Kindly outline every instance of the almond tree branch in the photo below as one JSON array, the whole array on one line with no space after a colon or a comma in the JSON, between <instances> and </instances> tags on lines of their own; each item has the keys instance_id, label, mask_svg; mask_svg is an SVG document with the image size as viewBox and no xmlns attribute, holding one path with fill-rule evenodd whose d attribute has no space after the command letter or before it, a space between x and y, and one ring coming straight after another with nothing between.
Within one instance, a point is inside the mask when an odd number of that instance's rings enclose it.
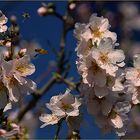
<instances>
[{"instance_id":1,"label":"almond tree branch","mask_svg":"<svg viewBox=\"0 0 140 140\"><path fill-rule=\"evenodd\" d=\"M52 77L47 83L41 90L36 92L32 94L33 96L33 97L29 103L25 106L22 108L21 109L19 112L18 116L17 117L17 121L20 122L23 118L26 113L30 110L35 107L40 98L44 96L45 95L47 91L49 91L50 88L55 84L56 80L56 78Z\"/></svg>"}]
</instances>

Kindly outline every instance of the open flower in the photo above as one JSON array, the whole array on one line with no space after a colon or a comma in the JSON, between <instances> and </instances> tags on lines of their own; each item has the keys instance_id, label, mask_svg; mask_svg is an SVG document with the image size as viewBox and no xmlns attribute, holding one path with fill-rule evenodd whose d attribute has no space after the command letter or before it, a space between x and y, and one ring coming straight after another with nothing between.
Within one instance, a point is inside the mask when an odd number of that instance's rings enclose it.
<instances>
[{"instance_id":1,"label":"open flower","mask_svg":"<svg viewBox=\"0 0 140 140\"><path fill-rule=\"evenodd\" d=\"M0 33L5 32L7 30L7 26L5 24L7 23L8 19L0 10Z\"/></svg>"},{"instance_id":2,"label":"open flower","mask_svg":"<svg viewBox=\"0 0 140 140\"><path fill-rule=\"evenodd\" d=\"M114 107L114 108L110 117L110 122L111 124L115 129L118 136L124 136L126 132L127 127L129 119L128 116L129 111L130 113L131 105L129 101L123 101L121 102L117 102Z\"/></svg>"},{"instance_id":3,"label":"open flower","mask_svg":"<svg viewBox=\"0 0 140 140\"><path fill-rule=\"evenodd\" d=\"M111 32L108 30L110 27L108 19L103 17L97 17L97 14L93 14L90 18L89 23L87 24L83 24L77 23L75 26L75 34L79 40L82 40L83 39L87 41L90 39L92 39L93 45L96 41L97 45L99 43L101 39L109 37L113 40L114 44L116 41L117 36L116 33Z\"/></svg>"},{"instance_id":4,"label":"open flower","mask_svg":"<svg viewBox=\"0 0 140 140\"><path fill-rule=\"evenodd\" d=\"M75 28L74 33L78 40L79 40L78 45L76 49L78 57L80 57L80 58L87 55L90 51L93 46L95 45L99 45L101 40L105 38L111 38L113 43L113 45L116 41L117 36L116 33L110 32L109 29L110 26L107 18L99 17L98 18L96 14L93 14L90 19L88 24L83 24L77 23L75 24Z\"/></svg>"},{"instance_id":5,"label":"open flower","mask_svg":"<svg viewBox=\"0 0 140 140\"><path fill-rule=\"evenodd\" d=\"M70 95L70 90L67 89L64 95L53 96L50 101L50 103L47 103L47 107L51 110L54 115L63 117L68 116L78 116L79 114L79 107L81 104L81 102L75 97L71 94Z\"/></svg>"},{"instance_id":6,"label":"open flower","mask_svg":"<svg viewBox=\"0 0 140 140\"><path fill-rule=\"evenodd\" d=\"M24 56L24 57L18 59L14 59L7 62L3 62L2 66L3 70L3 82L4 84L7 88L9 92L9 97L11 101L13 101L17 102L19 97L20 97L20 94L22 94L26 93L31 92L36 88L36 84L32 81L28 79L25 79L26 76L30 75L35 72L35 67L34 65L30 63L30 60L28 56Z\"/></svg>"},{"instance_id":7,"label":"open flower","mask_svg":"<svg viewBox=\"0 0 140 140\"><path fill-rule=\"evenodd\" d=\"M130 96L131 95L132 102L133 104L137 104L140 103L140 56L139 54L135 54L137 55L134 55L133 62L134 67L128 68L126 70L126 79L125 86L127 90L126 89L126 94L127 92Z\"/></svg>"},{"instance_id":8,"label":"open flower","mask_svg":"<svg viewBox=\"0 0 140 140\"><path fill-rule=\"evenodd\" d=\"M125 56L122 50L116 49L114 49L114 44L113 44L111 39L109 38L105 38L107 39L102 39L98 47L93 49L92 53L92 57L96 60L97 63L101 68L106 70L106 74L107 73L110 75L114 76L117 74L115 73L118 69L118 67L122 67L124 66L124 62Z\"/></svg>"},{"instance_id":9,"label":"open flower","mask_svg":"<svg viewBox=\"0 0 140 140\"><path fill-rule=\"evenodd\" d=\"M8 102L8 90L4 84L2 79L3 75L3 71L1 66L0 68L0 109L4 109ZM0 55L0 65L2 65L2 58Z\"/></svg>"},{"instance_id":10,"label":"open flower","mask_svg":"<svg viewBox=\"0 0 140 140\"><path fill-rule=\"evenodd\" d=\"M98 65L93 57L90 54L86 57L84 57L80 59L75 63L77 63L77 67L79 72L81 75L83 79L83 81L84 83L89 85L90 86L99 85L97 86L101 87L105 86L106 82L106 74L105 70L98 66Z\"/></svg>"}]
</instances>

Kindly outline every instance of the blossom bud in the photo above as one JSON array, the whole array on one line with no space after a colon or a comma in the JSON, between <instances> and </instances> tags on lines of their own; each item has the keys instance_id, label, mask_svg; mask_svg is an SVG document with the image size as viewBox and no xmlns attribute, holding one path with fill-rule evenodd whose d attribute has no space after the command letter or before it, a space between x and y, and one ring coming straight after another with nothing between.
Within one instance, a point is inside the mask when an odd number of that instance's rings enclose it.
<instances>
[{"instance_id":1,"label":"blossom bud","mask_svg":"<svg viewBox=\"0 0 140 140\"><path fill-rule=\"evenodd\" d=\"M40 7L37 11L37 13L41 16L46 16L48 11L46 7Z\"/></svg>"},{"instance_id":2,"label":"blossom bud","mask_svg":"<svg viewBox=\"0 0 140 140\"><path fill-rule=\"evenodd\" d=\"M26 48L23 48L19 50L18 55L20 57L22 57L26 54L27 50Z\"/></svg>"},{"instance_id":3,"label":"blossom bud","mask_svg":"<svg viewBox=\"0 0 140 140\"><path fill-rule=\"evenodd\" d=\"M74 0L69 0L69 9L71 10L75 9L76 5L76 1Z\"/></svg>"},{"instance_id":4,"label":"blossom bud","mask_svg":"<svg viewBox=\"0 0 140 140\"><path fill-rule=\"evenodd\" d=\"M16 23L17 19L16 16L12 15L10 18L10 20L12 23Z\"/></svg>"},{"instance_id":5,"label":"blossom bud","mask_svg":"<svg viewBox=\"0 0 140 140\"><path fill-rule=\"evenodd\" d=\"M0 136L4 135L6 132L6 130L2 129L0 129Z\"/></svg>"}]
</instances>

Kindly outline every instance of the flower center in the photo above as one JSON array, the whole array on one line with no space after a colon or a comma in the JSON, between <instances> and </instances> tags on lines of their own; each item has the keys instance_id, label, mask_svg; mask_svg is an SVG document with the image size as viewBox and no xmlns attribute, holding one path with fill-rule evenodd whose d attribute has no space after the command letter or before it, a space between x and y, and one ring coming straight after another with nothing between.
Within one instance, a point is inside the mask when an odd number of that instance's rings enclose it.
<instances>
[{"instance_id":1,"label":"flower center","mask_svg":"<svg viewBox=\"0 0 140 140\"><path fill-rule=\"evenodd\" d=\"M72 105L68 104L66 104L62 103L62 107L65 111L69 110L73 108Z\"/></svg>"},{"instance_id":2,"label":"flower center","mask_svg":"<svg viewBox=\"0 0 140 140\"><path fill-rule=\"evenodd\" d=\"M98 63L92 62L90 69L91 69L94 74L95 74L101 70L99 66L96 64Z\"/></svg>"},{"instance_id":3,"label":"flower center","mask_svg":"<svg viewBox=\"0 0 140 140\"><path fill-rule=\"evenodd\" d=\"M99 56L99 60L104 64L108 62L109 58L108 57L108 53L106 53L100 52Z\"/></svg>"},{"instance_id":4,"label":"flower center","mask_svg":"<svg viewBox=\"0 0 140 140\"><path fill-rule=\"evenodd\" d=\"M103 32L99 31L99 29L98 29L93 32L94 36L94 37L98 37L98 38L102 37Z\"/></svg>"},{"instance_id":5,"label":"flower center","mask_svg":"<svg viewBox=\"0 0 140 140\"><path fill-rule=\"evenodd\" d=\"M17 81L13 76L9 77L11 76L6 76L6 78L8 81L10 86L17 85Z\"/></svg>"},{"instance_id":6,"label":"flower center","mask_svg":"<svg viewBox=\"0 0 140 140\"><path fill-rule=\"evenodd\" d=\"M27 67L25 66L20 66L16 67L16 70L21 73L23 73L27 71Z\"/></svg>"},{"instance_id":7,"label":"flower center","mask_svg":"<svg viewBox=\"0 0 140 140\"><path fill-rule=\"evenodd\" d=\"M58 120L57 116L53 115L47 120L50 122Z\"/></svg>"},{"instance_id":8,"label":"flower center","mask_svg":"<svg viewBox=\"0 0 140 140\"><path fill-rule=\"evenodd\" d=\"M90 27L89 27L94 37L101 38L104 32L100 31L99 28L93 29Z\"/></svg>"}]
</instances>

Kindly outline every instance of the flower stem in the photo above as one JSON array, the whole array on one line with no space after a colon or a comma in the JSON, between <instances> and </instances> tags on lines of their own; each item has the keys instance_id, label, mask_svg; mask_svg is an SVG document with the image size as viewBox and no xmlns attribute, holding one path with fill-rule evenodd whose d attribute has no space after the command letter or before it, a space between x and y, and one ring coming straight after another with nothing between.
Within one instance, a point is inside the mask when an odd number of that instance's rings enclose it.
<instances>
[{"instance_id":1,"label":"flower stem","mask_svg":"<svg viewBox=\"0 0 140 140\"><path fill-rule=\"evenodd\" d=\"M56 134L54 138L54 140L58 140L60 131L62 127L62 124L65 118L63 118L58 122L57 127L57 129Z\"/></svg>"}]
</instances>

